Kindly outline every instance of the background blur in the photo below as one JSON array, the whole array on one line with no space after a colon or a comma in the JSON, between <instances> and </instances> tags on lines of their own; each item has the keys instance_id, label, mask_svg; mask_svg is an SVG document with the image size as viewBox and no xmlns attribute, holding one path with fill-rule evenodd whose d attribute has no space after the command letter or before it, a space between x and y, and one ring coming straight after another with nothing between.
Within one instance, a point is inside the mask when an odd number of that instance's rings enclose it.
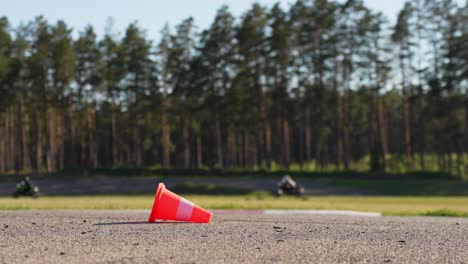
<instances>
[{"instance_id":1,"label":"background blur","mask_svg":"<svg viewBox=\"0 0 468 264\"><path fill-rule=\"evenodd\" d=\"M110 4L96 3L96 11L72 8L77 4L49 0L39 3L7 3L0 22L0 174L33 174L54 173L70 168L221 169L276 170L305 172L348 171L398 174L419 171L443 172L462 177L468 177L468 5L461 2L446 0L417 0L404 2L307 0L274 2L227 1L223 7L219 1L207 1L203 4L187 1L159 4L142 1L133 10L122 8L123 2L113 2L108 15L117 14L112 20L101 10ZM200 22L191 17L178 19L181 14L194 15ZM143 23L129 22L138 20L141 13Z\"/></svg>"}]
</instances>

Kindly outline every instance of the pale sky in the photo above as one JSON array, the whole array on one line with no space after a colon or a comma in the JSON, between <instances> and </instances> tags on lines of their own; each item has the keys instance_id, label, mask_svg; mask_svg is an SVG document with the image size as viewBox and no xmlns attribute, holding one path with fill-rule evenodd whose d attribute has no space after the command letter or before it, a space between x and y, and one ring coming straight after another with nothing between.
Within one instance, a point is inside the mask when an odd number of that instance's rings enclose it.
<instances>
[{"instance_id":1,"label":"pale sky","mask_svg":"<svg viewBox=\"0 0 468 264\"><path fill-rule=\"evenodd\" d=\"M7 16L14 28L21 22L27 22L39 15L43 15L51 24L62 18L76 32L82 30L86 25L90 24L94 26L96 32L100 35L104 34L104 29L109 17L113 17L114 23L113 32L123 32L129 23L137 21L139 26L146 30L149 38L157 40L161 29L166 22L172 27L190 16L194 17L196 24L200 30L205 29L210 25L218 8L225 4L229 6L232 13L237 17L246 11L255 1L263 5L270 6L277 2L281 2L284 8L288 7L293 0L176 0L0 0L0 16ZM383 12L393 22L397 13L403 7L405 0L365 0L366 4L374 10Z\"/></svg>"}]
</instances>

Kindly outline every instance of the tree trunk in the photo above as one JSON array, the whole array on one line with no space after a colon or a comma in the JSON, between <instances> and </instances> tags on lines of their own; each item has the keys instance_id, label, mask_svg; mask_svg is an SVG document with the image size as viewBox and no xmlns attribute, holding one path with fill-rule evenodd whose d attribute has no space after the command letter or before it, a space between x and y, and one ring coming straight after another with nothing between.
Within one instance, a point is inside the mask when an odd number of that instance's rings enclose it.
<instances>
[{"instance_id":1,"label":"tree trunk","mask_svg":"<svg viewBox=\"0 0 468 264\"><path fill-rule=\"evenodd\" d=\"M343 162L345 170L349 170L350 160L350 147L351 149L350 142L350 120L349 115L350 117L349 106L349 90L350 89L346 88L346 94L344 98L343 108L343 112L342 116L343 120L343 144L344 156Z\"/></svg>"},{"instance_id":2,"label":"tree trunk","mask_svg":"<svg viewBox=\"0 0 468 264\"><path fill-rule=\"evenodd\" d=\"M49 116L49 109L47 99L47 93L46 89L47 85L47 78L48 80L46 65L43 65L43 71L42 88L42 102L43 106L42 108L43 114L42 112L43 130L42 135L45 142L46 167L47 167L48 172L52 172L53 170L53 165L51 164L52 160L51 145L49 134L49 128L47 120Z\"/></svg>"},{"instance_id":3,"label":"tree trunk","mask_svg":"<svg viewBox=\"0 0 468 264\"><path fill-rule=\"evenodd\" d=\"M223 168L223 157L222 138L222 133L221 128L220 121L218 116L216 116L216 139L217 157L217 167L222 168Z\"/></svg>"},{"instance_id":4,"label":"tree trunk","mask_svg":"<svg viewBox=\"0 0 468 264\"><path fill-rule=\"evenodd\" d=\"M134 160L136 167L141 167L143 164L143 150L141 140L142 136L141 129L138 119L139 119L138 111L135 112L135 117L133 131L133 137L134 153L133 153L135 161Z\"/></svg>"},{"instance_id":5,"label":"tree trunk","mask_svg":"<svg viewBox=\"0 0 468 264\"><path fill-rule=\"evenodd\" d=\"M291 162L291 154L290 150L291 146L290 135L290 130L288 122L286 119L283 119L283 123L282 121L283 127L283 137L284 157L284 164L285 168L288 168Z\"/></svg>"},{"instance_id":6,"label":"tree trunk","mask_svg":"<svg viewBox=\"0 0 468 264\"><path fill-rule=\"evenodd\" d=\"M5 161L6 155L5 146L6 140L5 129L4 120L5 120L2 114L0 114L0 173L6 173L6 166Z\"/></svg>"},{"instance_id":7,"label":"tree trunk","mask_svg":"<svg viewBox=\"0 0 468 264\"><path fill-rule=\"evenodd\" d=\"M256 166L258 165L258 161L260 161L260 165L265 161L266 153L265 143L266 127L265 123L260 122L262 123L258 128L257 126L256 140L253 141L252 154L252 165Z\"/></svg>"},{"instance_id":8,"label":"tree trunk","mask_svg":"<svg viewBox=\"0 0 468 264\"><path fill-rule=\"evenodd\" d=\"M334 62L334 70L333 87L336 103L336 120L334 121L335 129L334 134L335 146L334 144L335 150L335 156L333 160L335 163L335 169L340 171L341 167L341 162L343 158L343 146L341 134L342 132L342 97L340 93L339 76L340 63L338 57L335 57ZM335 43L334 48L335 52L339 52L338 51L337 43Z\"/></svg>"},{"instance_id":9,"label":"tree trunk","mask_svg":"<svg viewBox=\"0 0 468 264\"><path fill-rule=\"evenodd\" d=\"M343 102L342 109L342 113L343 123L342 121L343 129L343 158L343 162L345 170L349 170L351 157L350 126L350 101L351 93L350 91L351 81L349 76L352 75L353 69L352 56L353 58L353 50L348 56L349 61L348 65L344 65L342 73L343 75L343 83L345 84Z\"/></svg>"},{"instance_id":10,"label":"tree trunk","mask_svg":"<svg viewBox=\"0 0 468 264\"><path fill-rule=\"evenodd\" d=\"M94 153L96 152L94 142L94 138L93 133L94 135L93 116L93 110L90 106L88 109L87 115L88 114L86 119L88 123L88 150L89 166L94 167Z\"/></svg>"},{"instance_id":11,"label":"tree trunk","mask_svg":"<svg viewBox=\"0 0 468 264\"><path fill-rule=\"evenodd\" d=\"M380 130L380 138L383 154L384 160L385 160L388 153L389 153L388 144L388 134L387 121L385 116L385 112L383 98L379 96L378 103L379 124Z\"/></svg>"},{"instance_id":12,"label":"tree trunk","mask_svg":"<svg viewBox=\"0 0 468 264\"><path fill-rule=\"evenodd\" d=\"M261 86L258 82L257 84L260 88L258 92L259 100L260 120L258 129L259 133L257 133L257 141L255 144L253 159L253 164L257 165L257 162L259 159L262 164L267 154L266 145L267 129L267 122L266 101L264 92L262 90Z\"/></svg>"},{"instance_id":13,"label":"tree trunk","mask_svg":"<svg viewBox=\"0 0 468 264\"><path fill-rule=\"evenodd\" d=\"M425 136L423 135L421 135L421 147L419 152L420 158L420 166L422 171L426 170L425 169ZM424 129L421 130L424 131Z\"/></svg>"},{"instance_id":14,"label":"tree trunk","mask_svg":"<svg viewBox=\"0 0 468 264\"><path fill-rule=\"evenodd\" d=\"M89 110L87 106L83 108L82 113L80 113L80 125L85 129L83 129L79 132L80 144L80 166L85 167L89 166L89 144L88 140L90 132L90 126L88 120L89 113L88 112Z\"/></svg>"},{"instance_id":15,"label":"tree trunk","mask_svg":"<svg viewBox=\"0 0 468 264\"><path fill-rule=\"evenodd\" d=\"M168 169L171 165L170 158L170 131L166 109L165 109L162 115L162 137L163 157L163 167Z\"/></svg>"},{"instance_id":16,"label":"tree trunk","mask_svg":"<svg viewBox=\"0 0 468 264\"><path fill-rule=\"evenodd\" d=\"M336 165L336 170L340 170L341 168L341 162L344 158L343 157L343 142L341 134L343 133L342 110L342 100L341 96L337 91L337 103L338 101L337 108L337 112L336 129L337 127L336 136L336 155L335 159Z\"/></svg>"},{"instance_id":17,"label":"tree trunk","mask_svg":"<svg viewBox=\"0 0 468 264\"><path fill-rule=\"evenodd\" d=\"M184 168L187 169L190 167L190 163L191 158L190 156L191 152L190 147L190 125L191 119L189 113L185 113L184 118L183 140L184 142Z\"/></svg>"},{"instance_id":18,"label":"tree trunk","mask_svg":"<svg viewBox=\"0 0 468 264\"><path fill-rule=\"evenodd\" d=\"M117 147L119 143L118 142L117 126L117 122L115 110L115 105L116 104L112 103L111 118L111 122L112 138L111 142L112 148L112 165L115 166L120 165L120 163L118 155L118 149Z\"/></svg>"},{"instance_id":19,"label":"tree trunk","mask_svg":"<svg viewBox=\"0 0 468 264\"><path fill-rule=\"evenodd\" d=\"M47 116L48 121L46 125L49 128L47 129L49 133L46 137L49 142L49 147L47 151L47 168L49 173L57 171L56 170L56 140L55 111L56 110L51 107L50 107L47 113L48 118Z\"/></svg>"},{"instance_id":20,"label":"tree trunk","mask_svg":"<svg viewBox=\"0 0 468 264\"><path fill-rule=\"evenodd\" d=\"M30 146L30 142L29 129L30 131L29 116L27 111L25 108L24 98L22 98L21 103L22 121L22 157L23 159L22 164L23 170L30 171L31 169L31 165Z\"/></svg>"},{"instance_id":21,"label":"tree trunk","mask_svg":"<svg viewBox=\"0 0 468 264\"><path fill-rule=\"evenodd\" d=\"M305 156L304 147L305 137L304 128L301 126L299 126L296 131L298 140L298 157L301 168L303 171L305 168Z\"/></svg>"},{"instance_id":22,"label":"tree trunk","mask_svg":"<svg viewBox=\"0 0 468 264\"><path fill-rule=\"evenodd\" d=\"M36 159L35 174L38 174L42 168L43 166L43 144L44 136L43 132L44 130L41 126L38 118L35 122L36 126L37 139L36 144ZM36 116L37 118L37 113Z\"/></svg>"},{"instance_id":23,"label":"tree trunk","mask_svg":"<svg viewBox=\"0 0 468 264\"><path fill-rule=\"evenodd\" d=\"M464 165L463 173L465 177L468 177L468 102L466 103L465 104L465 111L464 113L465 117L464 136L464 144L462 144L461 150L463 154L462 161L462 162ZM468 97L468 94L466 94L467 95Z\"/></svg>"},{"instance_id":24,"label":"tree trunk","mask_svg":"<svg viewBox=\"0 0 468 264\"><path fill-rule=\"evenodd\" d=\"M20 141L20 134L17 128L18 128L17 120L15 117L15 111L14 107L12 107L6 112L8 113L9 111L10 119L10 134L9 138L11 138L10 151L11 158L10 159L10 168L14 170L16 172L15 173L19 174L19 169L20 152L19 154L20 148L19 149Z\"/></svg>"},{"instance_id":25,"label":"tree trunk","mask_svg":"<svg viewBox=\"0 0 468 264\"><path fill-rule=\"evenodd\" d=\"M462 168L463 164L462 159L463 152L462 151L462 146L460 143L462 142L463 138L460 138L462 139L458 142L457 143L456 160L456 170L457 176L464 178L463 177Z\"/></svg>"},{"instance_id":26,"label":"tree trunk","mask_svg":"<svg viewBox=\"0 0 468 264\"><path fill-rule=\"evenodd\" d=\"M235 134L235 138L236 146L235 144L236 156L236 163L233 165L236 167L242 167L243 165L244 156L243 155L243 134L241 131L237 130L236 129L234 136Z\"/></svg>"},{"instance_id":27,"label":"tree trunk","mask_svg":"<svg viewBox=\"0 0 468 264\"><path fill-rule=\"evenodd\" d=\"M168 95L169 91L168 80L168 73L165 71L168 69L164 69L163 76L163 102L162 125L162 138L163 160L163 167L168 168L171 166L170 155L171 148L170 133L171 133L170 129L170 125L168 119L168 114L167 112L170 106Z\"/></svg>"},{"instance_id":28,"label":"tree trunk","mask_svg":"<svg viewBox=\"0 0 468 264\"><path fill-rule=\"evenodd\" d=\"M70 152L71 150L70 157L70 163L73 167L78 166L77 153L77 146L78 142L77 137L77 123L75 119L77 116L74 112L73 107L71 102L68 108L68 116L70 124Z\"/></svg>"},{"instance_id":29,"label":"tree trunk","mask_svg":"<svg viewBox=\"0 0 468 264\"><path fill-rule=\"evenodd\" d=\"M406 157L407 159L412 161L412 148L411 135L410 118L410 114L409 99L407 95L405 95L403 100L404 100L403 104L404 117L405 137L405 151Z\"/></svg>"},{"instance_id":30,"label":"tree trunk","mask_svg":"<svg viewBox=\"0 0 468 264\"><path fill-rule=\"evenodd\" d=\"M250 166L254 167L259 165L259 157L262 155L258 154L261 152L260 142L257 141L256 143L255 141L251 143L254 145L251 148L250 154L251 158L250 161Z\"/></svg>"},{"instance_id":31,"label":"tree trunk","mask_svg":"<svg viewBox=\"0 0 468 264\"><path fill-rule=\"evenodd\" d=\"M202 168L203 164L202 149L202 141L200 133L200 131L197 135L196 141L197 143L197 168Z\"/></svg>"},{"instance_id":32,"label":"tree trunk","mask_svg":"<svg viewBox=\"0 0 468 264\"><path fill-rule=\"evenodd\" d=\"M381 151L379 150L378 129L378 122L377 111L376 107L377 101L376 103L377 98L372 98L369 115L369 137L370 159L370 170L374 172L382 170L382 165L380 159Z\"/></svg>"},{"instance_id":33,"label":"tree trunk","mask_svg":"<svg viewBox=\"0 0 468 264\"><path fill-rule=\"evenodd\" d=\"M407 86L407 79L405 63L403 55L401 53L399 62L400 65L400 69L402 77L403 102L403 114L405 142L405 156L408 161L412 160L412 150L411 133L410 110L410 105L408 92L409 88ZM400 48L402 53L403 53L409 49L409 44L405 41L404 47Z\"/></svg>"},{"instance_id":34,"label":"tree trunk","mask_svg":"<svg viewBox=\"0 0 468 264\"><path fill-rule=\"evenodd\" d=\"M244 132L243 135L244 142L243 147L243 167L245 168L250 166L250 143L249 136L248 132Z\"/></svg>"},{"instance_id":35,"label":"tree trunk","mask_svg":"<svg viewBox=\"0 0 468 264\"><path fill-rule=\"evenodd\" d=\"M58 131L58 136L59 142L58 153L59 161L58 166L61 171L65 166L65 149L66 141L65 116L65 111L59 111L58 116L57 114L58 124L57 123Z\"/></svg>"},{"instance_id":36,"label":"tree trunk","mask_svg":"<svg viewBox=\"0 0 468 264\"><path fill-rule=\"evenodd\" d=\"M311 152L312 152L311 139L311 118L310 107L308 107L306 108L305 117L305 146L306 160L306 164L308 164L312 161L312 157Z\"/></svg>"},{"instance_id":37,"label":"tree trunk","mask_svg":"<svg viewBox=\"0 0 468 264\"><path fill-rule=\"evenodd\" d=\"M133 92L134 98L133 117L134 119L132 123L133 125L133 142L134 152L133 154L135 158L135 165L140 168L143 164L143 157L142 136L140 124L140 115L141 115L140 111L138 87L140 86L140 76L138 72L136 72L134 81L134 85Z\"/></svg>"},{"instance_id":38,"label":"tree trunk","mask_svg":"<svg viewBox=\"0 0 468 264\"><path fill-rule=\"evenodd\" d=\"M13 161L15 173L19 175L19 174L22 169L22 136L21 138L22 132L22 114L21 103L17 103L16 105L16 109L15 110L13 106L11 109L12 123L12 134L14 134L14 150L13 154L14 159ZM16 111L16 115L15 117L15 113Z\"/></svg>"},{"instance_id":39,"label":"tree trunk","mask_svg":"<svg viewBox=\"0 0 468 264\"><path fill-rule=\"evenodd\" d=\"M229 126L228 131L228 139L227 137L228 145L228 157L229 161L228 162L228 166L232 167L236 166L237 162L237 139L236 134L233 128Z\"/></svg>"},{"instance_id":40,"label":"tree trunk","mask_svg":"<svg viewBox=\"0 0 468 264\"><path fill-rule=\"evenodd\" d=\"M265 128L265 138L266 156L266 160L268 168L271 168L272 162L272 158L271 154L272 150L271 141L271 127L268 121Z\"/></svg>"},{"instance_id":41,"label":"tree trunk","mask_svg":"<svg viewBox=\"0 0 468 264\"><path fill-rule=\"evenodd\" d=\"M90 163L91 167L95 168L98 167L98 157L97 153L98 153L97 143L96 122L96 110L94 105L92 104L88 111L88 118L87 116L89 131L89 140L88 138L89 146L89 153Z\"/></svg>"}]
</instances>

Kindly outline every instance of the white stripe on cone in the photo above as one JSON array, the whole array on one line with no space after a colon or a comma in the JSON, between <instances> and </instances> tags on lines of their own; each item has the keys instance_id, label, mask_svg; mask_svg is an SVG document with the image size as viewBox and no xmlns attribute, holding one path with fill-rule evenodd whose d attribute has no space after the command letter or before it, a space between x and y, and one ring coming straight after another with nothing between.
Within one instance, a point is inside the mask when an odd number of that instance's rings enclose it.
<instances>
[{"instance_id":1,"label":"white stripe on cone","mask_svg":"<svg viewBox=\"0 0 468 264\"><path fill-rule=\"evenodd\" d=\"M177 220L184 221L189 221L192 215L192 213L194 205L190 202L182 198L180 201L180 202L176 215Z\"/></svg>"}]
</instances>

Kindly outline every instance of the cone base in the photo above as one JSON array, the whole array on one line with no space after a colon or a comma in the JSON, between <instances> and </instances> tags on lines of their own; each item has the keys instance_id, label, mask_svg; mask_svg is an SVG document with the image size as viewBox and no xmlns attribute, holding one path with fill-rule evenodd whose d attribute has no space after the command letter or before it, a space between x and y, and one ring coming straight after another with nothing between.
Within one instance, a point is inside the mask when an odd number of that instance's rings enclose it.
<instances>
[{"instance_id":1,"label":"cone base","mask_svg":"<svg viewBox=\"0 0 468 264\"><path fill-rule=\"evenodd\" d=\"M165 189L165 185L163 183L159 183L155 197L153 204L152 210L148 221L151 222L155 222L157 218L158 212L158 202L160 199Z\"/></svg>"}]
</instances>

